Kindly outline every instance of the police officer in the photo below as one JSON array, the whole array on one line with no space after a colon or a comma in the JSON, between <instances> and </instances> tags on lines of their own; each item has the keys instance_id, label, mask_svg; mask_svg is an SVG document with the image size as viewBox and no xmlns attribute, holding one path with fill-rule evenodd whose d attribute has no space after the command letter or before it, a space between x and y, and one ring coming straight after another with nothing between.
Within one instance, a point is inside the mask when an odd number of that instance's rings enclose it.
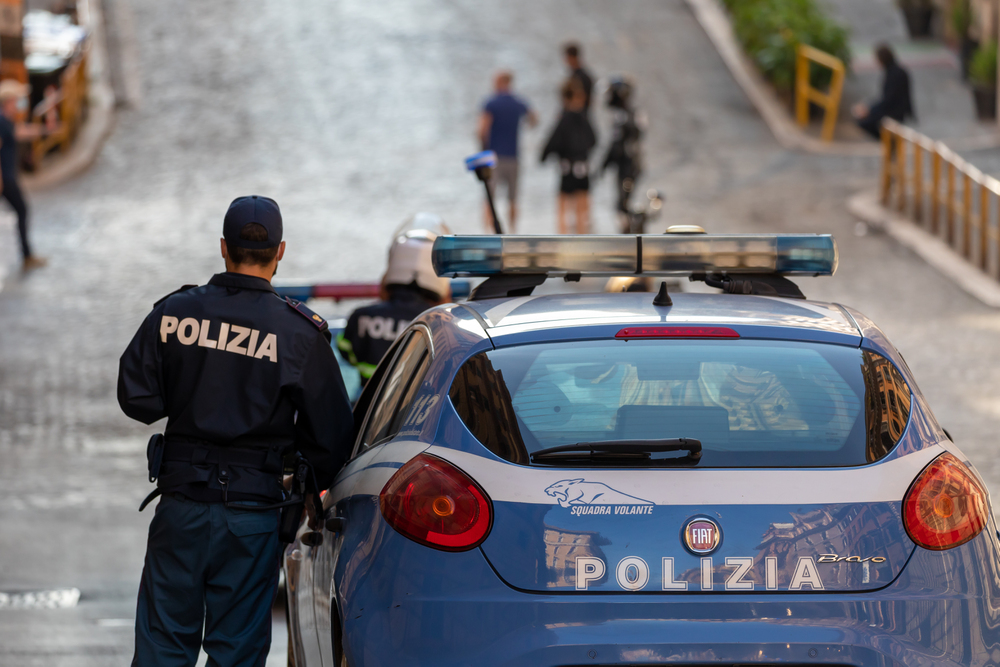
<instances>
[{"instance_id":1,"label":"police officer","mask_svg":"<svg viewBox=\"0 0 1000 667\"><path fill-rule=\"evenodd\" d=\"M162 494L151 523L138 601L133 665L195 666L201 646L209 656L209 665L263 665L270 646L272 602L276 593L281 549L278 537L279 509L263 509L283 500L282 459L295 449L312 464L312 493L328 486L347 456L353 422L344 384L331 347L327 322L296 301L278 297L269 283L285 251L280 210L272 199L256 196L235 199L225 217L221 251L227 269L201 287L187 286L157 302L120 359L118 401L126 415L147 424L168 418L162 442L156 435L150 445L150 473Z\"/></svg>"},{"instance_id":2,"label":"police officer","mask_svg":"<svg viewBox=\"0 0 1000 667\"><path fill-rule=\"evenodd\" d=\"M431 250L436 234L425 229L411 229L396 236L389 250L388 267L382 281L383 299L374 304L360 308L352 313L344 330L337 338L338 349L358 369L364 384L372 376L379 362L394 341L409 325L414 318L429 308L450 300L450 282L437 276L431 263ZM423 222L438 218L429 214L417 214Z\"/></svg>"}]
</instances>

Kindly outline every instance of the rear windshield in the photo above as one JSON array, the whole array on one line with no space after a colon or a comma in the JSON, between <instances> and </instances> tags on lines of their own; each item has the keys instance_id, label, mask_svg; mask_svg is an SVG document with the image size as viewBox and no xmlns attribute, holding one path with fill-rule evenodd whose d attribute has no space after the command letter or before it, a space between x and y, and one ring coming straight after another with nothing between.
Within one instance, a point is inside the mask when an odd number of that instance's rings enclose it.
<instances>
[{"instance_id":1,"label":"rear windshield","mask_svg":"<svg viewBox=\"0 0 1000 667\"><path fill-rule=\"evenodd\" d=\"M585 442L638 439L695 438L702 442L703 452L698 467L777 467L862 465L882 458L896 445L910 416L910 391L896 369L882 356L856 348L824 344L782 341L618 340L535 344L493 350L471 357L459 371L449 393L458 414L478 440L496 454L515 463L529 464L529 453L550 447ZM676 454L654 454L654 458L669 458Z\"/></svg>"}]
</instances>

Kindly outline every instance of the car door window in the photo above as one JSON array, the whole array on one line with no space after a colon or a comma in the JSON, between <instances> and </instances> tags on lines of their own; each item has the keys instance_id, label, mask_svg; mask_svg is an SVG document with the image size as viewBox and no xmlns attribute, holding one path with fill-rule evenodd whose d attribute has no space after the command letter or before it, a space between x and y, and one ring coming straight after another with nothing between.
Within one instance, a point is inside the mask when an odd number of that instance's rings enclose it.
<instances>
[{"instance_id":1,"label":"car door window","mask_svg":"<svg viewBox=\"0 0 1000 667\"><path fill-rule=\"evenodd\" d=\"M395 410L395 414L390 425L390 432L394 435L400 431L413 403L417 390L422 383L423 378L430 361L430 351L425 349L418 362L413 373L407 382L407 386Z\"/></svg>"},{"instance_id":2,"label":"car door window","mask_svg":"<svg viewBox=\"0 0 1000 667\"><path fill-rule=\"evenodd\" d=\"M398 430L402 420L396 419L401 407L407 407L401 400L405 397L413 398L410 389L417 372L421 367L427 355L428 347L425 335L419 329L410 333L410 338L403 342L392 366L387 369L382 385L372 405L372 411L361 442L361 451L392 437Z\"/></svg>"}]
</instances>

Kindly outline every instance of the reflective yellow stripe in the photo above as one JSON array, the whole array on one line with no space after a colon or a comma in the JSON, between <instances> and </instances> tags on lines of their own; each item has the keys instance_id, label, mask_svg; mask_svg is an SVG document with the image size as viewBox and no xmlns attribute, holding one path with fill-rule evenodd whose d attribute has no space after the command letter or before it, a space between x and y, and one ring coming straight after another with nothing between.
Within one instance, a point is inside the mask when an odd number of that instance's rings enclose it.
<instances>
[{"instance_id":1,"label":"reflective yellow stripe","mask_svg":"<svg viewBox=\"0 0 1000 667\"><path fill-rule=\"evenodd\" d=\"M352 343L344 337L343 333L337 335L336 344L338 349L344 356L349 363L354 366L358 366L358 362L354 353Z\"/></svg>"},{"instance_id":2,"label":"reflective yellow stripe","mask_svg":"<svg viewBox=\"0 0 1000 667\"><path fill-rule=\"evenodd\" d=\"M361 376L367 380L371 378L377 368L377 365L360 362L354 365L358 366L357 367Z\"/></svg>"}]
</instances>

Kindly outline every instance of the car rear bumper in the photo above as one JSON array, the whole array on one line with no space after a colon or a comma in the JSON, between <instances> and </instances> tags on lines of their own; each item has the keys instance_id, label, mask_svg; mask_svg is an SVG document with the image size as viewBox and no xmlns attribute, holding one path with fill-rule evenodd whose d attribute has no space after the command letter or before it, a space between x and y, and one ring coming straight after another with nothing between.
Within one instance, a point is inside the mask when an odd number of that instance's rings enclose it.
<instances>
[{"instance_id":1,"label":"car rear bumper","mask_svg":"<svg viewBox=\"0 0 1000 667\"><path fill-rule=\"evenodd\" d=\"M899 579L880 591L855 595L831 593L543 595L516 591L502 584L479 551L441 555L414 544L400 545L398 567L391 583L372 576L360 578L345 610L345 648L354 667L406 665L520 665L545 666L675 664L695 665L774 664L879 666L980 666L1000 664L1000 581L995 534L985 533L965 546L939 553L917 549Z\"/></svg>"}]
</instances>

